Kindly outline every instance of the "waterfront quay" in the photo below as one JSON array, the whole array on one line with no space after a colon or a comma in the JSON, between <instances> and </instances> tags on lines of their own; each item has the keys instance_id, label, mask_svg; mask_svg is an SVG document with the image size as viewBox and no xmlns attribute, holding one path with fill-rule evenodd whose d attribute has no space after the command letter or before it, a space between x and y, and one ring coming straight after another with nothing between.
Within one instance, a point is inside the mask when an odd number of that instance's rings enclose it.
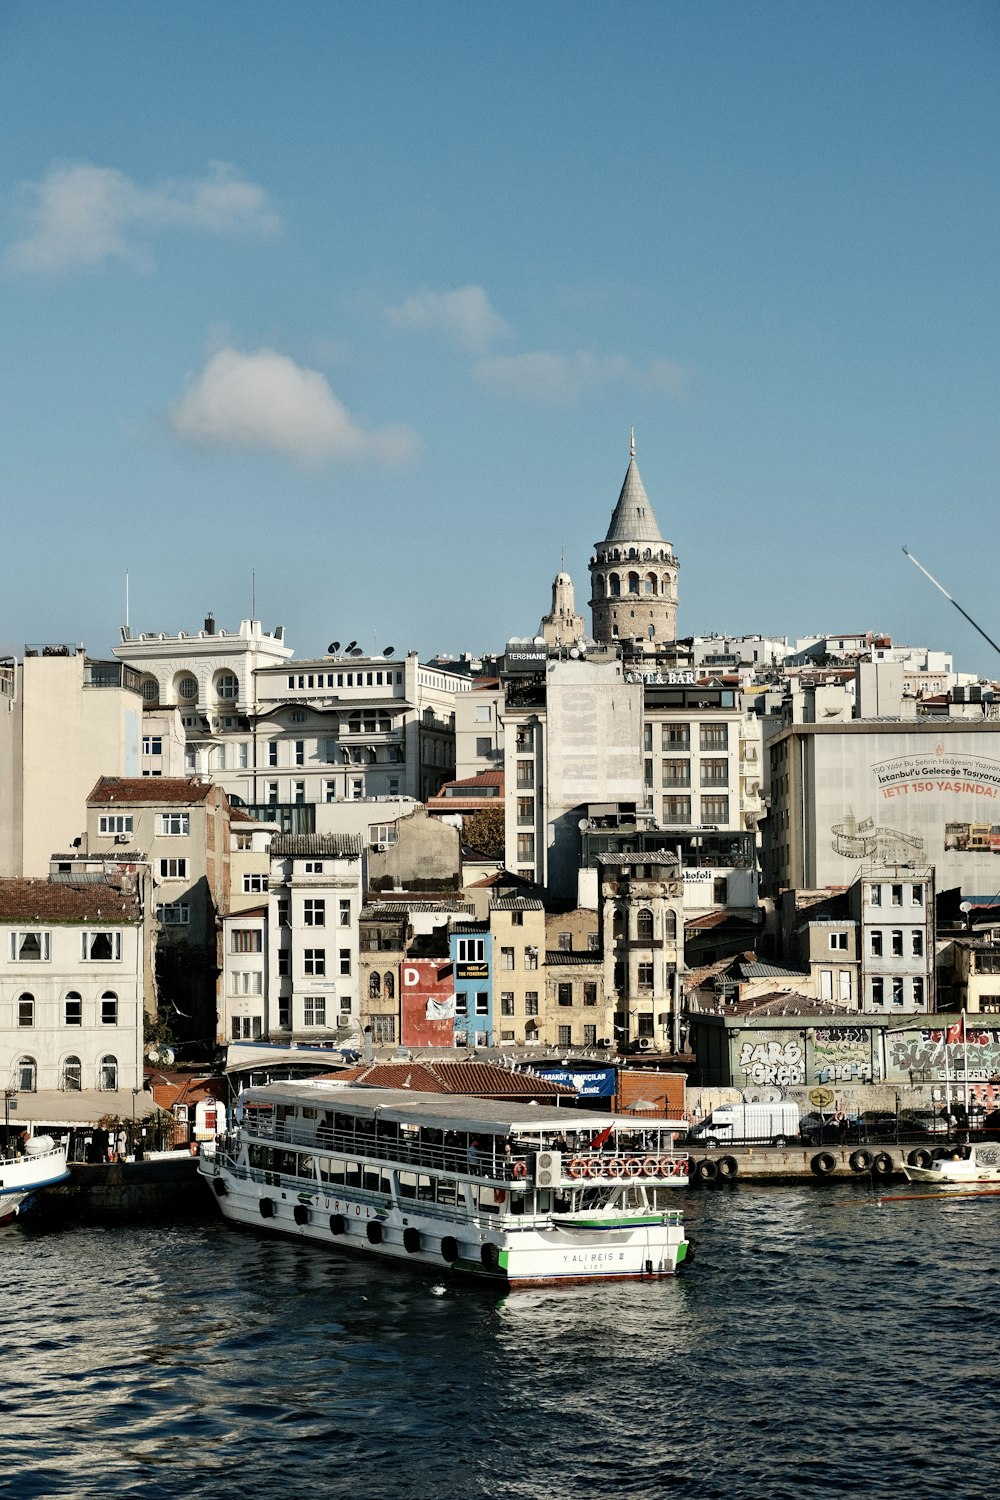
<instances>
[{"instance_id":1,"label":"waterfront quay","mask_svg":"<svg viewBox=\"0 0 1000 1500\"><path fill-rule=\"evenodd\" d=\"M796 1143L781 1147L762 1144L730 1144L710 1149L698 1144L690 1147L689 1181L692 1187L714 1186L741 1180L774 1184L800 1182L804 1179L819 1181L849 1177L880 1182L901 1177L904 1164L927 1165L934 1156L951 1153L960 1143L935 1140L862 1141L818 1144Z\"/></svg>"}]
</instances>

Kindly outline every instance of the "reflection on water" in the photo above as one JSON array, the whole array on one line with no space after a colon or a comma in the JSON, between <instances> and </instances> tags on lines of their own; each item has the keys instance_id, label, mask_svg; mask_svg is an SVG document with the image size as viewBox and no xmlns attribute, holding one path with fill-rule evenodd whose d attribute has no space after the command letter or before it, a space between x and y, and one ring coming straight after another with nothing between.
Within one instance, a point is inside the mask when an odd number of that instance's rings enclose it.
<instances>
[{"instance_id":1,"label":"reflection on water","mask_svg":"<svg viewBox=\"0 0 1000 1500\"><path fill-rule=\"evenodd\" d=\"M33 1232L27 1225L0 1231L5 1270L4 1422L0 1426L0 1495L35 1496L245 1496L526 1497L600 1496L795 1497L988 1495L993 1487L984 1457L992 1430L998 1319L994 1257L1000 1200L883 1205L856 1183L775 1189L736 1188L690 1194L686 1213L696 1256L686 1276L669 1283L526 1291L500 1300L435 1275L236 1231L217 1223Z\"/></svg>"}]
</instances>

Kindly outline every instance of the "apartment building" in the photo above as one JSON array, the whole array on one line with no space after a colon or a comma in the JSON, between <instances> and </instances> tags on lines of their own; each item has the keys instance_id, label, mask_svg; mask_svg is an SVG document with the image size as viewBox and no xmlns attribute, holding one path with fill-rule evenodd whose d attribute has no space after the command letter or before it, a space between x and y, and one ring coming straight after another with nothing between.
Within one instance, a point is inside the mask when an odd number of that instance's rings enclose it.
<instances>
[{"instance_id":1,"label":"apartment building","mask_svg":"<svg viewBox=\"0 0 1000 1500\"><path fill-rule=\"evenodd\" d=\"M271 1036L279 1032L284 1039L318 1041L360 1039L359 934L362 905L362 845L356 836L316 835L276 835L270 846L271 864L268 893L267 980L268 1007L265 1030Z\"/></svg>"}]
</instances>

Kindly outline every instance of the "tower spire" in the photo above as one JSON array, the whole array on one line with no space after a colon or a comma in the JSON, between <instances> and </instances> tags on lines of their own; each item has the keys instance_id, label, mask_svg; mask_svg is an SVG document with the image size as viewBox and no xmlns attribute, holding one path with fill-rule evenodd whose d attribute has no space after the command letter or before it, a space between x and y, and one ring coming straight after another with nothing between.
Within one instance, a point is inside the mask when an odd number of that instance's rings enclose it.
<instances>
[{"instance_id":1,"label":"tower spire","mask_svg":"<svg viewBox=\"0 0 1000 1500\"><path fill-rule=\"evenodd\" d=\"M635 436L634 425L630 429L630 458L634 459L635 455Z\"/></svg>"}]
</instances>

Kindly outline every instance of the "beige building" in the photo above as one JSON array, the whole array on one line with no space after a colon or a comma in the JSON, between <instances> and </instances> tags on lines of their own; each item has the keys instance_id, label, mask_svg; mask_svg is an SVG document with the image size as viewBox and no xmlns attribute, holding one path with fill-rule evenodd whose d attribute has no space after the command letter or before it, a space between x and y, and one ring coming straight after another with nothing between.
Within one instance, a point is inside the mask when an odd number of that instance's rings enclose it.
<instances>
[{"instance_id":1,"label":"beige building","mask_svg":"<svg viewBox=\"0 0 1000 1500\"><path fill-rule=\"evenodd\" d=\"M615 1036L619 1047L660 1051L679 1050L680 1004L680 981L684 963L683 885L676 857L664 851L656 853L601 855L598 860L601 892L601 924L605 992L615 997Z\"/></svg>"},{"instance_id":2,"label":"beige building","mask_svg":"<svg viewBox=\"0 0 1000 1500\"><path fill-rule=\"evenodd\" d=\"M0 677L0 874L43 877L53 852L70 848L84 831L86 795L99 775L138 775L140 764L141 710L137 675L122 663L92 660L79 647L63 644L26 647L23 662L4 665Z\"/></svg>"}]
</instances>

